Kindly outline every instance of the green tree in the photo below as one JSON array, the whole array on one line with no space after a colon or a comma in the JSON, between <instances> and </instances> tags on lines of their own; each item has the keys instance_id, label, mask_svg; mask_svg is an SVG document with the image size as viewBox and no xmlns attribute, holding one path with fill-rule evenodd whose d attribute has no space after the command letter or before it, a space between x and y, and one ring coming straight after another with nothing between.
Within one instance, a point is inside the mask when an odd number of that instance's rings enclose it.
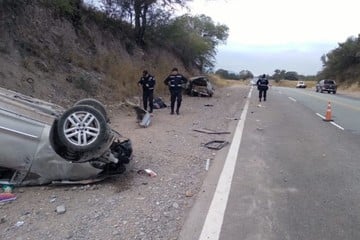
<instances>
[{"instance_id":1,"label":"green tree","mask_svg":"<svg viewBox=\"0 0 360 240\"><path fill-rule=\"evenodd\" d=\"M297 72L293 71L289 71L285 73L284 79L289 80L297 80L299 79L298 74Z\"/></svg>"},{"instance_id":2,"label":"green tree","mask_svg":"<svg viewBox=\"0 0 360 240\"><path fill-rule=\"evenodd\" d=\"M276 81L274 82L279 82L281 79L281 74L280 76L281 70L277 69L275 70L274 71L274 75L273 73L272 78Z\"/></svg>"},{"instance_id":3,"label":"green tree","mask_svg":"<svg viewBox=\"0 0 360 240\"><path fill-rule=\"evenodd\" d=\"M124 18L132 24L134 24L135 39L138 44L142 46L145 44L145 36L148 26L149 16L157 16L152 13L158 12L159 9L166 11L171 11L177 6L184 7L189 0L102 0L106 10L110 8L112 13L117 13L117 17Z\"/></svg>"},{"instance_id":4,"label":"green tree","mask_svg":"<svg viewBox=\"0 0 360 240\"><path fill-rule=\"evenodd\" d=\"M237 73L230 72L227 70L221 69L219 69L214 73L224 79L239 80L240 80L240 75L236 74Z\"/></svg>"},{"instance_id":5,"label":"green tree","mask_svg":"<svg viewBox=\"0 0 360 240\"><path fill-rule=\"evenodd\" d=\"M243 80L249 79L254 77L254 76L251 71L247 70L241 70L239 74L239 78Z\"/></svg>"},{"instance_id":6,"label":"green tree","mask_svg":"<svg viewBox=\"0 0 360 240\"><path fill-rule=\"evenodd\" d=\"M323 78L334 78L340 81L348 81L352 82L357 79L360 83L360 33L357 37L350 37L343 43L339 43L337 48L332 50L328 53L321 56L321 60L323 64L323 70L318 74Z\"/></svg>"},{"instance_id":7,"label":"green tree","mask_svg":"<svg viewBox=\"0 0 360 240\"><path fill-rule=\"evenodd\" d=\"M225 25L215 24L210 17L203 15L193 16L187 15L183 15L170 22L159 34L162 40L167 42L178 54L182 56L184 62L194 64L199 70L204 71L210 70L213 68L215 60L216 48L218 44L225 42L228 36L228 27Z\"/></svg>"}]
</instances>

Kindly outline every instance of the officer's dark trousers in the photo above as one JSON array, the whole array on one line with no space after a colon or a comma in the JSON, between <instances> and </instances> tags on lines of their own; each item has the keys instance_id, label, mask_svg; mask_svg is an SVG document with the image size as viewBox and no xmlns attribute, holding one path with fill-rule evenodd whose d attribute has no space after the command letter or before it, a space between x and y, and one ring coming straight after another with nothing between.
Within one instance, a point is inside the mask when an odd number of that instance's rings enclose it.
<instances>
[{"instance_id":1,"label":"officer's dark trousers","mask_svg":"<svg viewBox=\"0 0 360 240\"><path fill-rule=\"evenodd\" d=\"M176 112L179 113L180 108L182 100L182 94L181 89L177 90L170 90L171 96L170 100L171 102L171 113L174 113L175 102L175 100L177 104L176 108Z\"/></svg>"},{"instance_id":2,"label":"officer's dark trousers","mask_svg":"<svg viewBox=\"0 0 360 240\"><path fill-rule=\"evenodd\" d=\"M143 92L143 106L145 110L147 110L148 102L149 104L149 109L150 107L149 111L152 112L153 110L153 90L146 90L144 91Z\"/></svg>"},{"instance_id":3,"label":"officer's dark trousers","mask_svg":"<svg viewBox=\"0 0 360 240\"><path fill-rule=\"evenodd\" d=\"M265 102L266 100L267 91L268 87L260 87L258 88L259 92L259 99L261 102L262 97Z\"/></svg>"}]
</instances>

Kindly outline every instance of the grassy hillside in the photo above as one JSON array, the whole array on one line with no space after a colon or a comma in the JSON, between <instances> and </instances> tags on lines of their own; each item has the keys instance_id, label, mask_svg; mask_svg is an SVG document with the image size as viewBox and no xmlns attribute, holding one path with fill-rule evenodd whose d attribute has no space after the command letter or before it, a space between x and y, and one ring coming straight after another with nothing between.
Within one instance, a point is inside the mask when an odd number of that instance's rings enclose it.
<instances>
[{"instance_id":1,"label":"grassy hillside","mask_svg":"<svg viewBox=\"0 0 360 240\"><path fill-rule=\"evenodd\" d=\"M178 67L187 77L197 73L186 71L181 61L171 53L157 46L152 46L145 50L138 47L130 38L125 28L116 27L108 23L94 13L81 9L82 19L81 27L74 23L74 19L66 17L66 12L62 13L57 9L47 6L45 1L10 1L6 0L1 2L0 27L2 33L0 37L0 86L18 91L22 93L64 105L68 105L83 97L95 97L104 102L115 103L129 96L139 95L140 91L136 83L140 77L143 69L148 69L157 79L156 93L163 94L168 92L162 82L173 66Z\"/></svg>"}]
</instances>

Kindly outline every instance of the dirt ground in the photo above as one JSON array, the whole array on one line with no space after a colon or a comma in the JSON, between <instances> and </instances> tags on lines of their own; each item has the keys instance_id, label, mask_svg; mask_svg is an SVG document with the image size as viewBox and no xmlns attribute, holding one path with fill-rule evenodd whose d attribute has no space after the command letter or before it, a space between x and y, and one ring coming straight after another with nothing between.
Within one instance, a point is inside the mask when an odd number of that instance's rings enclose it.
<instances>
[{"instance_id":1,"label":"dirt ground","mask_svg":"<svg viewBox=\"0 0 360 240\"><path fill-rule=\"evenodd\" d=\"M136 122L136 116L134 111L121 105L108 105L107 109L111 119L111 127L132 140L134 157L126 173L116 178L90 185L62 186L45 186L16 188L12 191L18 198L10 203L0 203L0 239L16 239L20 240L31 239L127 239L145 240L150 239L177 239L179 233L187 214L194 202L207 173L206 168L207 158L211 162L217 154L217 150L210 150L202 145L213 140L224 140L231 141L229 135L207 134L194 131L194 129L206 128L218 131L231 131L230 123L239 119L243 105L248 93L249 86L235 85L217 89L213 98L184 96L180 115L169 115L169 108L155 110L151 125L147 128L141 128ZM153 170L158 176L152 177L137 172L147 168ZM65 213L60 214L55 211L58 206L65 206ZM343 94L355 96L360 96L359 92L351 94L344 92ZM164 98L165 103L169 104L169 98ZM256 101L249 104L258 104Z\"/></svg>"},{"instance_id":2,"label":"dirt ground","mask_svg":"<svg viewBox=\"0 0 360 240\"><path fill-rule=\"evenodd\" d=\"M212 140L225 140L229 135L206 134L194 131L194 129L206 128L219 131L229 131L229 123L239 118L242 113L238 111L245 101L249 86L233 86L217 89L213 98L184 96L180 115L169 115L169 108L155 110L151 125L147 128L141 128L136 122L135 112L121 106L115 105L107 106L111 120L111 126L125 136L131 139L134 151L134 158L126 173L116 178L90 185L64 186L48 186L15 188L13 192L18 196L15 201L0 205L0 239L145 239L177 239L179 233L187 213L194 202L207 172L206 167L207 159L213 160L218 150L207 149L203 144ZM138 173L138 169L152 169L158 176L152 177ZM55 212L58 206L65 206L66 212L62 214ZM170 103L168 99L164 99L166 104Z\"/></svg>"}]
</instances>

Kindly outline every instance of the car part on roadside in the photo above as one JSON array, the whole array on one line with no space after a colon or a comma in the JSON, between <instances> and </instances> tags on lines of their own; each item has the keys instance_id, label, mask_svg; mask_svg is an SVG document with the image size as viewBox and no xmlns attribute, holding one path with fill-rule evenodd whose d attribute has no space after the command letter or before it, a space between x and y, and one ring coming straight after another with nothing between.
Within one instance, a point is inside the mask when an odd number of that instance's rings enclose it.
<instances>
[{"instance_id":1,"label":"car part on roadside","mask_svg":"<svg viewBox=\"0 0 360 240\"><path fill-rule=\"evenodd\" d=\"M204 128L200 128L202 129L193 129L193 131L202 132L200 133L215 134L230 134L230 132L224 131L216 131Z\"/></svg>"},{"instance_id":2,"label":"car part on roadside","mask_svg":"<svg viewBox=\"0 0 360 240\"><path fill-rule=\"evenodd\" d=\"M230 143L228 141L220 140L212 140L214 141L207 142L204 146L210 149L219 150L223 148L224 147Z\"/></svg>"},{"instance_id":3,"label":"car part on roadside","mask_svg":"<svg viewBox=\"0 0 360 240\"><path fill-rule=\"evenodd\" d=\"M151 122L151 114L145 110L137 104L134 103L128 100L126 100L126 103L131 106L132 106L135 111L136 115L136 117L137 121L140 126L145 128L149 126Z\"/></svg>"},{"instance_id":4,"label":"car part on roadside","mask_svg":"<svg viewBox=\"0 0 360 240\"><path fill-rule=\"evenodd\" d=\"M153 170L149 169L146 169L142 170L138 170L137 173L140 174L146 174L151 177L156 177L157 175Z\"/></svg>"},{"instance_id":5,"label":"car part on roadside","mask_svg":"<svg viewBox=\"0 0 360 240\"><path fill-rule=\"evenodd\" d=\"M0 183L17 186L50 184L57 181L80 182L86 180L92 181L109 177L125 172L125 165L132 159L132 148L130 140L122 136L109 126L105 117L93 103L102 103L89 99L81 100L72 107L66 110L60 106L14 92L0 87Z\"/></svg>"},{"instance_id":6,"label":"car part on roadside","mask_svg":"<svg viewBox=\"0 0 360 240\"><path fill-rule=\"evenodd\" d=\"M198 76L190 78L185 87L185 90L188 95L193 96L205 96L212 97L214 93L214 89L208 78L205 76Z\"/></svg>"},{"instance_id":7,"label":"car part on roadside","mask_svg":"<svg viewBox=\"0 0 360 240\"><path fill-rule=\"evenodd\" d=\"M139 125L145 128L149 126L151 122L151 114L148 112L146 112L144 116L140 122L139 121Z\"/></svg>"}]
</instances>

